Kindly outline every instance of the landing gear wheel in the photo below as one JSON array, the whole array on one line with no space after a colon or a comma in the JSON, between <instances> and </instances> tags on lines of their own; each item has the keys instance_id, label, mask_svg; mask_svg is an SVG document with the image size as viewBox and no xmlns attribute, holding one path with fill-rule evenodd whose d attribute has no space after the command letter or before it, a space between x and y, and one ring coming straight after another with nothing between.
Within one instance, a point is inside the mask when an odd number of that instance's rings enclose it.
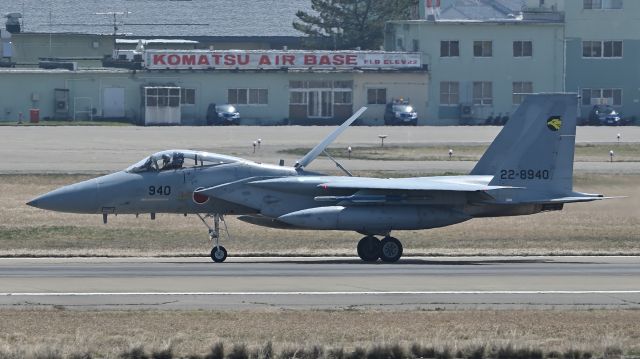
<instances>
[{"instance_id":1,"label":"landing gear wheel","mask_svg":"<svg viewBox=\"0 0 640 359\"><path fill-rule=\"evenodd\" d=\"M217 246L213 248L211 252L211 257L214 262L219 263L223 262L226 260L227 256L227 250L222 246Z\"/></svg>"},{"instance_id":2,"label":"landing gear wheel","mask_svg":"<svg viewBox=\"0 0 640 359\"><path fill-rule=\"evenodd\" d=\"M403 252L403 248L401 242L397 239L393 237L386 237L380 241L380 250L379 255L381 260L385 262L390 263L397 262L401 257Z\"/></svg>"},{"instance_id":3,"label":"landing gear wheel","mask_svg":"<svg viewBox=\"0 0 640 359\"><path fill-rule=\"evenodd\" d=\"M372 236L366 236L359 241L357 247L357 251L359 256L363 261L368 262L374 262L378 259L380 251L380 241L376 237Z\"/></svg>"}]
</instances>

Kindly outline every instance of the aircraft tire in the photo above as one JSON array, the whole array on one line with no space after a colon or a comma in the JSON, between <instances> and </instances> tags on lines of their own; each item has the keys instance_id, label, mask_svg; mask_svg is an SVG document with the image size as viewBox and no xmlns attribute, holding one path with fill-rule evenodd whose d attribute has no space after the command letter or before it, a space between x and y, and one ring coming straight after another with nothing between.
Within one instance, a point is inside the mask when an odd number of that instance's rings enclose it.
<instances>
[{"instance_id":1,"label":"aircraft tire","mask_svg":"<svg viewBox=\"0 0 640 359\"><path fill-rule=\"evenodd\" d=\"M396 262L401 258L403 251L403 247L401 243L398 239L389 236L381 240L380 245L380 249L379 256L382 261L388 263L392 263Z\"/></svg>"},{"instance_id":2,"label":"aircraft tire","mask_svg":"<svg viewBox=\"0 0 640 359\"><path fill-rule=\"evenodd\" d=\"M211 257L213 261L217 263L221 263L225 261L227 257L227 251L223 246L219 246L217 247L213 247L212 251L211 252Z\"/></svg>"},{"instance_id":3,"label":"aircraft tire","mask_svg":"<svg viewBox=\"0 0 640 359\"><path fill-rule=\"evenodd\" d=\"M358 243L357 248L358 255L361 259L366 262L375 262L379 258L380 248L380 241L376 237L372 236L363 237Z\"/></svg>"}]
</instances>

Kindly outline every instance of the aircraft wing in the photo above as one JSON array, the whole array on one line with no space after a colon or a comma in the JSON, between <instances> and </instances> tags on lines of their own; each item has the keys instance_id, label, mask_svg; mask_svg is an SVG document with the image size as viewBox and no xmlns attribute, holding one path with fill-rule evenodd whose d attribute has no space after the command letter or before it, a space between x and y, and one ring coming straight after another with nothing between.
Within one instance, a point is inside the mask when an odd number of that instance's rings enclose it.
<instances>
[{"instance_id":1,"label":"aircraft wing","mask_svg":"<svg viewBox=\"0 0 640 359\"><path fill-rule=\"evenodd\" d=\"M486 184L452 180L450 181L433 180L432 178L424 177L422 178L392 178L388 179L376 178L354 178L351 180L346 180L332 181L319 184L318 187L325 189L344 189L367 190L385 190L408 191L443 191L466 192L485 191L509 188L514 188L516 187L494 186Z\"/></svg>"}]
</instances>

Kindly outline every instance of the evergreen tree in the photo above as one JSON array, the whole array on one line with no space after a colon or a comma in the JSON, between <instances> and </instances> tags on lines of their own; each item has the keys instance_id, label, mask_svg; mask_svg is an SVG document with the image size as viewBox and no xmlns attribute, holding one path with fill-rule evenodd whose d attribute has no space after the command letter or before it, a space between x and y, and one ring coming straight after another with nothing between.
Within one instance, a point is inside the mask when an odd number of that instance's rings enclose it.
<instances>
[{"instance_id":1,"label":"evergreen tree","mask_svg":"<svg viewBox=\"0 0 640 359\"><path fill-rule=\"evenodd\" d=\"M357 47L364 49L378 49L383 43L385 22L391 20L408 19L410 15L412 6L416 5L418 0L312 0L312 9L316 14L299 11L295 14L299 20L293 22L293 28L309 36L309 46L321 48L353 49Z\"/></svg>"}]
</instances>

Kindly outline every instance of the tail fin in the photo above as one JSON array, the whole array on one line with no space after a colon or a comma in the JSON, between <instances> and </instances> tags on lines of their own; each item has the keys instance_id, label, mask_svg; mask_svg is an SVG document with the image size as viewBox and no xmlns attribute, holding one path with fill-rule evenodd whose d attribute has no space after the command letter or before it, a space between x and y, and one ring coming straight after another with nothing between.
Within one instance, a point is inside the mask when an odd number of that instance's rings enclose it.
<instances>
[{"instance_id":1,"label":"tail fin","mask_svg":"<svg viewBox=\"0 0 640 359\"><path fill-rule=\"evenodd\" d=\"M471 172L472 175L494 175L490 185L497 185L521 187L556 193L568 193L572 191L572 183L578 99L577 94L535 94L527 96Z\"/></svg>"}]
</instances>

